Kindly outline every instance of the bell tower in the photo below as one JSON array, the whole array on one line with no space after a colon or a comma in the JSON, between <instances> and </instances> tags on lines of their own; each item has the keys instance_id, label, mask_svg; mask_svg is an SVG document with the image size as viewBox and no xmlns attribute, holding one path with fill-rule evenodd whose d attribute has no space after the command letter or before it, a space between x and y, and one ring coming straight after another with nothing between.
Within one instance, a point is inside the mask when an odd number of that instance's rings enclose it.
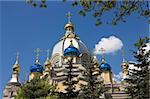
<instances>
[{"instance_id":1,"label":"bell tower","mask_svg":"<svg viewBox=\"0 0 150 99\"><path fill-rule=\"evenodd\" d=\"M105 62L104 55L104 48L101 48L102 57L102 61L100 65L100 69L102 73L101 74L102 77L104 81L104 84L112 84L112 77L111 66L107 63Z\"/></svg>"}]
</instances>

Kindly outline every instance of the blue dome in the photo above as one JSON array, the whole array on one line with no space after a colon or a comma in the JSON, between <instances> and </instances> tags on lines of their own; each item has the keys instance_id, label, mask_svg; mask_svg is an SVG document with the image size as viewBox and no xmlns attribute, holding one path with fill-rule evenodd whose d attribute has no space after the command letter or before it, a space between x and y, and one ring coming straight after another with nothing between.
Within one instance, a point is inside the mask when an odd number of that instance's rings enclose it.
<instances>
[{"instance_id":1,"label":"blue dome","mask_svg":"<svg viewBox=\"0 0 150 99\"><path fill-rule=\"evenodd\" d=\"M103 63L100 65L100 69L103 71L110 71L111 70L111 66L107 63Z\"/></svg>"},{"instance_id":2,"label":"blue dome","mask_svg":"<svg viewBox=\"0 0 150 99\"><path fill-rule=\"evenodd\" d=\"M30 71L31 72L38 72L42 73L43 69L43 66L42 66L38 64L35 64L31 66Z\"/></svg>"},{"instance_id":3,"label":"blue dome","mask_svg":"<svg viewBox=\"0 0 150 99\"><path fill-rule=\"evenodd\" d=\"M64 50L64 56L71 56L69 55L74 56L79 56L80 54L79 50L75 47L74 46L70 46Z\"/></svg>"}]
</instances>

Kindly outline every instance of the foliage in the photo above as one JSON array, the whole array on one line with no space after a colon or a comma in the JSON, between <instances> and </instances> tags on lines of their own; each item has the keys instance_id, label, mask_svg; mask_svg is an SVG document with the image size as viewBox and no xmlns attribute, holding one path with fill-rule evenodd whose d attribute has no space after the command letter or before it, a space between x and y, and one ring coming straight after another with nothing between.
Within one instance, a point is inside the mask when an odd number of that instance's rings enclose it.
<instances>
[{"instance_id":1,"label":"foliage","mask_svg":"<svg viewBox=\"0 0 150 99\"><path fill-rule=\"evenodd\" d=\"M145 44L149 42L150 38L146 37L145 38L141 38L137 41L138 42L133 45L139 49L144 46L145 46Z\"/></svg>"},{"instance_id":2,"label":"foliage","mask_svg":"<svg viewBox=\"0 0 150 99\"><path fill-rule=\"evenodd\" d=\"M95 71L95 69L94 64L96 67L96 65L98 66L97 62L94 62L92 57L90 63L91 63L88 67L86 64L82 64L86 66L83 67L86 67L86 71L83 72L83 76L85 77L85 82L86 80L87 84L82 84L81 86L81 90L79 92L78 98L81 99L99 99L101 95L105 92L103 82L102 80L98 79L98 75L100 74L100 70L98 74L94 73Z\"/></svg>"},{"instance_id":3,"label":"foliage","mask_svg":"<svg viewBox=\"0 0 150 99\"><path fill-rule=\"evenodd\" d=\"M134 45L136 46L138 50L134 52L134 57L136 58L137 62L134 66L136 67L134 68L130 68L129 71L129 78L125 81L127 81L128 85L126 89L127 89L127 92L132 98L137 99L148 99L149 97L149 90L150 86L149 81L150 81L149 77L150 73L149 71L150 67L149 66L150 62L149 58L150 52L150 48L147 52L145 49L145 47L149 46L146 44L148 43L150 39L148 38L141 39L140 37L140 40Z\"/></svg>"},{"instance_id":4,"label":"foliage","mask_svg":"<svg viewBox=\"0 0 150 99\"><path fill-rule=\"evenodd\" d=\"M73 65L73 61L72 63L73 59L72 57L71 60L68 60L68 67L66 67L67 71L68 71L67 76L67 78L65 82L64 81L64 86L68 86L67 87L65 90L68 92L64 94L63 98L67 99L71 99L76 98L78 92L75 92L75 84L77 84L77 81L76 81L72 79L76 76L72 74L72 69L74 68Z\"/></svg>"},{"instance_id":5,"label":"foliage","mask_svg":"<svg viewBox=\"0 0 150 99\"><path fill-rule=\"evenodd\" d=\"M48 82L38 78L34 78L33 80L29 81L28 80L25 84L24 83L18 91L18 93L16 99L34 99L38 98L47 99L56 99L57 97L57 96L54 91L55 91L55 87L49 84Z\"/></svg>"},{"instance_id":6,"label":"foliage","mask_svg":"<svg viewBox=\"0 0 150 99\"><path fill-rule=\"evenodd\" d=\"M73 6L77 6L78 5L82 7L83 8L79 11L79 15L80 14L84 16L85 16L89 13L93 15L96 19L96 25L98 25L102 24L102 20L103 16L111 15L112 17L112 18L111 22L106 21L108 22L106 23L113 23L111 24L116 25L119 21L126 22L125 17L129 16L130 15L135 12L140 14L141 16L145 16L146 18L150 17L150 12L149 8L148 1L140 0L124 0L120 1L114 0L75 0L72 4Z\"/></svg>"},{"instance_id":7,"label":"foliage","mask_svg":"<svg viewBox=\"0 0 150 99\"><path fill-rule=\"evenodd\" d=\"M149 5L148 0L147 1L143 0L124 0L120 1L116 0L73 0L72 2L72 6L74 7L79 6L81 8L78 12L80 15L85 16L88 14L91 14L96 20L96 24L97 26L103 23L111 24L116 25L119 21L124 22L126 22L126 17L132 15L130 14L136 13L140 15L140 16L144 16L145 18L149 19L150 15ZM27 0L29 4L33 5L35 8L38 5L37 0ZM45 8L47 7L46 2L46 0L41 0L41 2L39 4L40 7ZM112 19L109 21L104 21L106 15L107 16L110 15ZM68 0L63 0L64 2Z\"/></svg>"},{"instance_id":8,"label":"foliage","mask_svg":"<svg viewBox=\"0 0 150 99\"><path fill-rule=\"evenodd\" d=\"M38 6L42 8L47 8L47 5L46 5L46 0L40 0L38 1L38 0L26 0L27 3L31 4L32 6L37 7ZM39 2L40 1L40 2Z\"/></svg>"}]
</instances>

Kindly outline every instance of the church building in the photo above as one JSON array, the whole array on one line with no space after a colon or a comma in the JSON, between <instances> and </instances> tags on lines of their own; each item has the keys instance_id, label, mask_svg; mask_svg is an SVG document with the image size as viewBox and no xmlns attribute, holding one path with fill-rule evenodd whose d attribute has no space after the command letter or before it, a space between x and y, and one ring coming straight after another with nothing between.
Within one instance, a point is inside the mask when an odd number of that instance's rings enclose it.
<instances>
[{"instance_id":1,"label":"church building","mask_svg":"<svg viewBox=\"0 0 150 99\"><path fill-rule=\"evenodd\" d=\"M121 83L117 83L117 82L113 80L113 73L111 69L111 65L105 59L104 54L104 50L102 47L102 57L101 61L97 61L99 60L95 56L91 54L86 46L79 36L76 35L74 26L70 19L70 13L68 13L68 21L66 25L64 27L65 31L64 35L54 46L51 55L51 57L49 57L49 53L47 50L47 58L45 59L45 63L40 63L39 58L39 54L40 50L38 47L36 50L36 54L35 63L34 61L32 66L31 64L29 76L29 81L35 78L35 77L44 78L44 77L48 80L50 84L56 85L57 91L59 92L66 93L66 87L64 84L67 78L69 67L69 62L71 62L72 70L72 75L74 75L73 79L75 82L75 91L81 90L80 89L80 85L82 84L86 84L86 82L82 73L84 71L86 71L86 67L84 66L88 66L90 63L90 58L93 57L95 62L97 63L96 66L95 73L99 74L99 76L103 82L106 88L109 89L102 97L102 99L124 99L128 98L128 95L124 92L125 88L126 82L122 81ZM3 92L3 99L13 99L17 95L17 91L21 84L18 79L19 79L19 72L20 68L19 59L19 54L17 54L16 59L16 61L12 68L12 76L10 80L6 85ZM125 78L128 74L128 63L124 58L121 64L123 76ZM101 72L101 73L98 72L102 71Z\"/></svg>"}]
</instances>

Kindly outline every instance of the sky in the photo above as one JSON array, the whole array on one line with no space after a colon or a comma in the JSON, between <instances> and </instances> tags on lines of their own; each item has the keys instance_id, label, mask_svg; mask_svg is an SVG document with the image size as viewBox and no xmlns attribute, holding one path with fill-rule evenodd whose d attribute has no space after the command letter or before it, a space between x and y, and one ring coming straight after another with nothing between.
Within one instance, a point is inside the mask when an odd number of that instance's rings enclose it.
<instances>
[{"instance_id":1,"label":"sky","mask_svg":"<svg viewBox=\"0 0 150 99\"><path fill-rule=\"evenodd\" d=\"M82 8L78 7L72 7L70 2L64 3L60 1L55 1L47 2L48 8L44 9L39 8L35 8L29 5L25 2L13 1L1 1L0 4L0 62L0 99L2 96L2 92L5 86L11 77L12 70L12 66L15 62L16 52L19 51L20 55L19 61L21 66L20 75L19 80L20 78L21 83L28 79L29 71L31 65L34 64L35 56L34 50L39 47L42 51L40 54L40 63L43 64L46 58L46 50L49 49L51 53L54 46L65 33L64 26L67 22L66 12L72 12L71 22L75 25L75 32L85 44L92 54L94 48L96 44L99 44L99 42L103 41L102 38L106 38L107 39L111 37L115 37L121 40L122 46L125 52L125 59L129 61L135 61L133 56L132 51L135 50L134 43L141 37L148 36L149 32L149 26L147 22L146 18L138 16L137 14L133 14L125 19L128 21L125 23L120 22L117 26L107 25L109 24L103 24L100 26L95 26L95 20L89 13L86 17L80 16L77 12ZM118 74L121 70L122 55L119 49L114 52L105 54L105 60L111 65L113 73ZM112 15L106 15L105 20L108 20ZM98 60L100 61L101 55L97 53ZM113 47L110 42L108 45L109 48L109 44ZM114 47L115 47L115 42Z\"/></svg>"}]
</instances>

